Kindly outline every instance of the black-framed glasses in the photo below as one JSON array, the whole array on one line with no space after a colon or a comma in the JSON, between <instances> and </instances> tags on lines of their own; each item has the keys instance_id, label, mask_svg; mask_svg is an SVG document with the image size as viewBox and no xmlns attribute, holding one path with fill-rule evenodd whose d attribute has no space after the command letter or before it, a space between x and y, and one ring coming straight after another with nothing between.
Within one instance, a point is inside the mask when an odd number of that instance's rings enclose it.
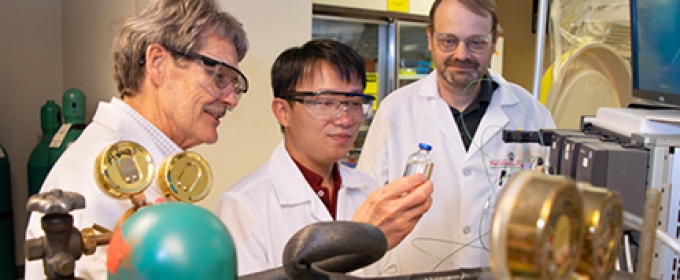
<instances>
[{"instance_id":1,"label":"black-framed glasses","mask_svg":"<svg viewBox=\"0 0 680 280\"><path fill-rule=\"evenodd\" d=\"M315 91L313 92L293 92L284 94L284 99L290 100L302 103L316 118L323 120L328 120L338 118L343 112L347 112L353 119L363 120L370 116L375 97L361 93L347 92L323 91Z\"/></svg>"},{"instance_id":2,"label":"black-framed glasses","mask_svg":"<svg viewBox=\"0 0 680 280\"><path fill-rule=\"evenodd\" d=\"M242 72L233 66L221 61L193 52L182 52L170 47L164 46L172 54L200 61L204 69L210 76L217 88L221 90L231 86L238 99L242 94L246 93L248 89L248 80Z\"/></svg>"},{"instance_id":3,"label":"black-framed glasses","mask_svg":"<svg viewBox=\"0 0 680 280\"><path fill-rule=\"evenodd\" d=\"M461 41L463 41L467 50L472 53L477 54L483 53L488 50L491 44L492 36L491 34L483 36L483 35L469 37L462 40L453 34L447 33L434 33L434 37L438 47L441 51L446 52L451 52L457 49Z\"/></svg>"}]
</instances>

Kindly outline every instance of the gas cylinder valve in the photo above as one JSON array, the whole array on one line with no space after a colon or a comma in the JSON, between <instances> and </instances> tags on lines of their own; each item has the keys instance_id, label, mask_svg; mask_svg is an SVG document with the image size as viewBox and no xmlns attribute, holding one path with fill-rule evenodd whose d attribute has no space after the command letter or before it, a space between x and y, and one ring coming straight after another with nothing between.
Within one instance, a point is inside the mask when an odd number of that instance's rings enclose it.
<instances>
[{"instance_id":1,"label":"gas cylinder valve","mask_svg":"<svg viewBox=\"0 0 680 280\"><path fill-rule=\"evenodd\" d=\"M45 214L41 219L41 225L46 236L28 240L25 244L25 255L28 260L34 260L43 259L44 272L48 279L75 279L75 263L83 254L90 255L95 252L97 246L108 244L111 236L110 231L94 226L94 228L86 228L81 231L74 227L71 211L85 208L85 200L82 195L74 192L67 192L60 189L55 189L49 192L39 193L31 197L27 204L27 211L31 212L36 211ZM95 233L95 229L99 229L100 233Z\"/></svg>"}]
</instances>

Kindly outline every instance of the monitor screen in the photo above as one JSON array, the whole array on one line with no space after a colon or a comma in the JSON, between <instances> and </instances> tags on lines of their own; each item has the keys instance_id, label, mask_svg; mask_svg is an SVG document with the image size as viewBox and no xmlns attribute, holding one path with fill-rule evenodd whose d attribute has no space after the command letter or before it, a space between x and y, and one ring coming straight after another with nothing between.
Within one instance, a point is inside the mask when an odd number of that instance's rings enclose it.
<instances>
[{"instance_id":1,"label":"monitor screen","mask_svg":"<svg viewBox=\"0 0 680 280\"><path fill-rule=\"evenodd\" d=\"M633 91L634 97L680 106L680 0L630 0L631 11Z\"/></svg>"}]
</instances>

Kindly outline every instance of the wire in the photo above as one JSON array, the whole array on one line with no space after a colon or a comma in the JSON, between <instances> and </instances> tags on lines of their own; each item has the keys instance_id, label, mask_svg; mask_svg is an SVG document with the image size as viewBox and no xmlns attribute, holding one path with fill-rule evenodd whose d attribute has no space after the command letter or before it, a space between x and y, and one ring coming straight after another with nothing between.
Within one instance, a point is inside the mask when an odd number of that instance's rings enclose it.
<instances>
[{"instance_id":1,"label":"wire","mask_svg":"<svg viewBox=\"0 0 680 280\"><path fill-rule=\"evenodd\" d=\"M414 238L411 243L416 249L425 254L441 261L433 269L434 272L439 266L445 262L455 265L455 263L448 261L454 254L463 249L468 248L472 248L474 249L485 250L481 247L472 245L478 238L472 240L466 243L461 243L443 239L431 238L424 237L420 238ZM427 251L416 244L419 241L435 242L454 245L460 245L462 246L455 250L444 258L437 256Z\"/></svg>"},{"instance_id":2,"label":"wire","mask_svg":"<svg viewBox=\"0 0 680 280\"><path fill-rule=\"evenodd\" d=\"M492 199L496 196L498 188L492 178L494 172L489 172L489 168L487 164L487 158L495 159L487 153L484 150L474 139L466 125L463 111L459 114L460 123L466 135L473 145L481 154L482 162L491 191L485 202L484 206L478 227L478 238L483 248L487 251L489 250L481 237L485 218L489 209ZM529 107L520 96L512 87L503 82L499 82L487 77L482 77L471 82L464 88L461 97L466 95L472 85L486 81L494 82L498 83L500 88L508 90L515 95L524 107L526 113L535 127L540 128L533 114L529 114ZM531 155L528 143L521 146L529 156L519 161L524 162L538 158L538 156ZM481 135L481 143L484 143L484 136L489 129L494 128L504 129L505 128L498 125L494 125L486 128ZM543 150L543 155L547 154L547 148L541 134L539 132L539 141ZM506 177L515 172L506 172ZM499 181L504 180L503 175L499 179ZM462 98L458 98L461 103L462 104ZM504 169L508 169L507 165ZM488 234L487 231L484 235Z\"/></svg>"},{"instance_id":3,"label":"wire","mask_svg":"<svg viewBox=\"0 0 680 280\"><path fill-rule=\"evenodd\" d=\"M539 129L544 126L540 126L534 117L534 114L528 114L530 110L524 99L520 97L518 93L505 83L495 81L489 78L480 78L469 83L464 89L461 97L466 95L468 90L473 84L478 83L484 81L490 81L498 83L501 88L506 89L513 93L523 105L528 116L533 124L535 128ZM494 159L486 153L483 148L478 145L474 140L474 139L466 125L464 119L464 114L465 113L461 112L459 117L461 125L466 135L471 141L475 148L479 151L484 155L488 157ZM545 145L545 142L541 133L538 134L540 145L544 151L543 150L544 157L548 149ZM523 145L526 152L530 154L531 152L527 145ZM497 127L504 128L497 125L495 126L486 127L485 131L493 127ZM531 158L536 158L536 156L532 156ZM484 138L482 136L482 144ZM548 120L545 117L544 120Z\"/></svg>"},{"instance_id":4,"label":"wire","mask_svg":"<svg viewBox=\"0 0 680 280\"><path fill-rule=\"evenodd\" d=\"M489 253L489 249L483 240L490 234L490 230L484 231L485 218L493 207L491 207L498 194L499 189L507 179L515 172L522 169L522 163L526 162L530 162L540 157L532 154L531 144L526 143L520 144L524 151L528 156L518 159L519 165L502 165L501 175L496 177L496 172L492 170L486 161L497 160L487 153L477 142L484 143L485 135L492 129L502 129L506 126L496 125L492 125L485 128L481 133L477 132L480 136L481 141L475 142L470 132L465 123L464 112L460 112L459 119L463 130L465 134L470 140L472 145L480 152L483 167L490 189L490 193L484 203L478 226L478 233L477 237L465 243L432 238L414 238L411 243L414 248L427 255L439 260L433 269L433 272L444 263L448 263L455 266L456 264L450 260L454 256L462 250L468 248L477 249ZM510 91L518 98L525 109L526 114L535 128L542 128L538 124L534 115L528 112L540 113L536 110L531 110L527 104L513 88L506 83L498 82L490 78L483 77L470 82L464 89L461 97L465 96L469 88L476 83L484 81L490 81L498 83L501 88ZM428 242L436 242L449 244L460 245L460 247L452 251L446 256L442 258L429 252L417 244L419 241ZM540 133L538 138L542 148L544 157L548 148L544 145L545 142ZM481 246L471 245L476 242L479 242ZM549 118L541 118L546 121ZM458 100L462 102L462 98Z\"/></svg>"},{"instance_id":5,"label":"wire","mask_svg":"<svg viewBox=\"0 0 680 280\"><path fill-rule=\"evenodd\" d=\"M460 251L471 246L472 243L478 240L481 242L482 239L490 233L488 232L470 241L459 248L455 250L448 255L436 265L433 269L434 272L438 267L442 265L444 261L449 259ZM489 250L484 250L487 251Z\"/></svg>"}]
</instances>

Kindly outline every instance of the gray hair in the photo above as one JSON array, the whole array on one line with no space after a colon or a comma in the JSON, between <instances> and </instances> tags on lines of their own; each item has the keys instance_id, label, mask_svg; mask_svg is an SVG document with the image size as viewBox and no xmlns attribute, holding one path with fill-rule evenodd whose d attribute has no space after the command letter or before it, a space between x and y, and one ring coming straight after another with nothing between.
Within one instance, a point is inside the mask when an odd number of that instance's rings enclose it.
<instances>
[{"instance_id":1,"label":"gray hair","mask_svg":"<svg viewBox=\"0 0 680 280\"><path fill-rule=\"evenodd\" d=\"M203 39L214 34L233 43L237 53L239 62L243 59L249 47L245 32L240 22L229 13L221 10L215 0L157 0L148 7L138 16L128 19L122 26L112 46L111 50L114 67L114 77L121 96L131 96L139 92L144 76L143 62L145 58L145 52L148 46L155 43L184 52L200 50Z\"/></svg>"}]
</instances>

